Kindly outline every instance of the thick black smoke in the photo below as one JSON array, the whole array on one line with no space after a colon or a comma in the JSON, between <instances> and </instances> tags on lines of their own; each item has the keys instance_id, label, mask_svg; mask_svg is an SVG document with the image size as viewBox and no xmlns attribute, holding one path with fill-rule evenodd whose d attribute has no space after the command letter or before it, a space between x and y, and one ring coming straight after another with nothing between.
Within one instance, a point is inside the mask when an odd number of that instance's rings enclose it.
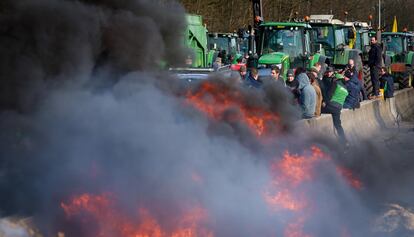
<instances>
[{"instance_id":1,"label":"thick black smoke","mask_svg":"<svg viewBox=\"0 0 414 237\"><path fill-rule=\"evenodd\" d=\"M182 43L185 21L183 9L174 2L137 0L75 1L64 0L14 1L1 2L0 19L0 159L0 216L31 216L45 236L52 236L61 230L68 236L90 236L92 227L66 221L60 202L68 202L72 196L87 193L95 194L114 193L119 200L121 210L136 218L135 207L146 206L162 224L169 224L168 219L191 206L203 206L211 218L206 225L217 236L265 236L282 235L285 228L295 216L291 212L273 213L263 200L263 189L270 183L269 162L280 157L287 148L293 154L308 154L310 145L318 145L338 163L350 167L362 180L366 188L359 192L350 187L335 173L332 162L321 163L320 179L303 189L316 201L314 209L318 210L303 229L318 236L337 236L344 227L354 236L378 236L367 223L378 208L374 205L390 202L412 203L409 187L412 177L409 171L412 166L404 156L394 162L388 158L395 157L395 149L378 150L372 143L363 143L347 151L336 147L337 143L321 138L309 137L307 133L293 129L297 114L286 91L269 83L261 92L243 89L234 78L211 77L211 82L241 93L248 99L248 104L280 114L281 122L279 133L263 145L244 124L230 119L223 122L213 122L191 107L185 97L187 90L168 73L161 71L163 65L176 65L183 61L186 51ZM405 183L398 179L397 174L403 174ZM383 184L390 181L393 188Z\"/></svg>"},{"instance_id":2,"label":"thick black smoke","mask_svg":"<svg viewBox=\"0 0 414 237\"><path fill-rule=\"evenodd\" d=\"M1 64L0 73L1 85L0 107L24 110L32 109L35 102L49 87L67 80L76 81L87 81L96 76L98 81L104 85L112 83L121 74L129 71L157 69L163 64L170 65L176 65L183 61L185 53L184 45L181 40L184 33L185 21L182 9L175 3L166 3L159 1L76 1L51 0L29 1L2 1L3 5L0 17L0 58Z\"/></svg>"}]
</instances>

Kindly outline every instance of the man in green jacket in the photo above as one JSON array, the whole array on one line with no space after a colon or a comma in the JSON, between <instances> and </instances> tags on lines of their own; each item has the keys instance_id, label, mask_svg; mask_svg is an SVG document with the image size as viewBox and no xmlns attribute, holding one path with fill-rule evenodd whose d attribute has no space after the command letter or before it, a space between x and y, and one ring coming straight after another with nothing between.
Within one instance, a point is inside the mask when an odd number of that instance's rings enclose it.
<instances>
[{"instance_id":1,"label":"man in green jacket","mask_svg":"<svg viewBox=\"0 0 414 237\"><path fill-rule=\"evenodd\" d=\"M341 111L346 98L348 96L348 92L343 82L344 78L343 74L336 74L334 78L330 79L332 80L329 84L329 88L326 88L327 92L323 99L322 108L322 113L332 114L333 123L341 142L347 143L347 142L343 128L341 124Z\"/></svg>"}]
</instances>

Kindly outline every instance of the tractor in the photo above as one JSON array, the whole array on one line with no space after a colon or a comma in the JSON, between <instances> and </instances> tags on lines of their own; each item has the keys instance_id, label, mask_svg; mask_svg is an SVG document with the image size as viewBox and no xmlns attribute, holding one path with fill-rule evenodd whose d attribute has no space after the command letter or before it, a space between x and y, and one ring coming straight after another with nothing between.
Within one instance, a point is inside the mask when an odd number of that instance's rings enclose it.
<instances>
[{"instance_id":1,"label":"tractor","mask_svg":"<svg viewBox=\"0 0 414 237\"><path fill-rule=\"evenodd\" d=\"M256 44L257 53L259 57L258 60L258 69L270 68L270 66L275 65L281 69L282 74L286 79L287 70L293 68L301 67L308 68L312 67L317 61L325 61L325 58L319 54L314 52L311 44L312 30L309 24L305 23L289 22L267 22L260 25L258 35L259 40Z\"/></svg>"},{"instance_id":2,"label":"tractor","mask_svg":"<svg viewBox=\"0 0 414 237\"><path fill-rule=\"evenodd\" d=\"M264 22L262 14L262 0L252 0L253 6L253 12L254 26L249 32L255 33L250 35L249 51L253 62L248 64L258 67L260 74L265 75L270 74L270 67L277 66L281 71L281 75L285 78L289 69L293 69L298 67L311 68L317 61L324 62L326 58L317 53L312 44L312 30L310 25L305 22Z\"/></svg>"},{"instance_id":3,"label":"tractor","mask_svg":"<svg viewBox=\"0 0 414 237\"><path fill-rule=\"evenodd\" d=\"M390 65L389 69L394 78L396 82L398 82L399 89L407 88L412 86L412 82L414 63L414 34L406 32L383 32L382 35L382 41L386 48L386 56L390 58Z\"/></svg>"},{"instance_id":4,"label":"tractor","mask_svg":"<svg viewBox=\"0 0 414 237\"><path fill-rule=\"evenodd\" d=\"M242 57L247 50L247 38L240 38L238 34L234 33L208 33L208 43L210 51L215 51L215 58L220 54L226 53L227 59L221 59L229 64L236 64L238 58Z\"/></svg>"},{"instance_id":5,"label":"tractor","mask_svg":"<svg viewBox=\"0 0 414 237\"><path fill-rule=\"evenodd\" d=\"M197 15L186 15L188 25L186 33L186 39L185 37L186 44L193 52L193 54L189 56L186 63L188 67L199 68L208 68L212 67L214 54L216 52L209 50L208 45L207 32L208 34L207 28L203 24L201 16Z\"/></svg>"},{"instance_id":6,"label":"tractor","mask_svg":"<svg viewBox=\"0 0 414 237\"><path fill-rule=\"evenodd\" d=\"M354 28L347 27L342 21L333 18L333 15L310 15L310 22L313 32L313 43L315 47L320 47L320 53L326 56L326 63L338 69L343 69L348 63L348 59L353 59L358 70L362 72L362 61L359 50L350 48L349 45L352 39L356 39Z\"/></svg>"},{"instance_id":7,"label":"tractor","mask_svg":"<svg viewBox=\"0 0 414 237\"><path fill-rule=\"evenodd\" d=\"M376 34L369 25L369 24L365 22L348 22L344 25L348 26L352 25L353 29L355 29L355 36L352 48L358 50L362 61L362 69L359 73L359 79L363 81L364 86L368 94L372 93L373 88L371 78L370 69L368 65L369 52L370 48L370 37Z\"/></svg>"}]
</instances>

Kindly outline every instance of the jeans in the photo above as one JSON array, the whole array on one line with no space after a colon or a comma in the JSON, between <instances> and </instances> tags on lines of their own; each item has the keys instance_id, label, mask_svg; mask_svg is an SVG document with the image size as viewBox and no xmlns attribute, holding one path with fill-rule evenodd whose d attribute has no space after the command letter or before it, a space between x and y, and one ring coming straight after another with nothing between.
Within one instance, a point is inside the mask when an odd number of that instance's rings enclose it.
<instances>
[{"instance_id":1,"label":"jeans","mask_svg":"<svg viewBox=\"0 0 414 237\"><path fill-rule=\"evenodd\" d=\"M336 130L339 137L340 141L345 143L347 141L345 135L343 128L341 124L341 108L330 103L329 103L324 107L322 109L322 113L324 113L331 114L332 116L333 124Z\"/></svg>"},{"instance_id":2,"label":"jeans","mask_svg":"<svg viewBox=\"0 0 414 237\"><path fill-rule=\"evenodd\" d=\"M376 96L380 95L379 94L380 85L379 76L379 67L374 66L370 66L370 71L371 79L373 87L373 94Z\"/></svg>"}]
</instances>

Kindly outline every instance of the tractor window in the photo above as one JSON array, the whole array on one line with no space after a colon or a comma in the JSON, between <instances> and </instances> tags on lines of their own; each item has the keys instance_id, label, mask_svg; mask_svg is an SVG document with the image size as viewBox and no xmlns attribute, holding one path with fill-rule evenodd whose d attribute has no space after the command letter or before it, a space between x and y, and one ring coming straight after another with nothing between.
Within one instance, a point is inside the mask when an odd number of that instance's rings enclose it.
<instances>
[{"instance_id":1,"label":"tractor window","mask_svg":"<svg viewBox=\"0 0 414 237\"><path fill-rule=\"evenodd\" d=\"M363 49L363 44L362 46L363 38L362 40L363 34L359 32L357 32L355 42L354 48L361 50Z\"/></svg>"},{"instance_id":2,"label":"tractor window","mask_svg":"<svg viewBox=\"0 0 414 237\"><path fill-rule=\"evenodd\" d=\"M336 42L335 47L341 44L345 45L346 44L345 39L344 28L340 28L342 29L335 29L335 40Z\"/></svg>"},{"instance_id":3,"label":"tractor window","mask_svg":"<svg viewBox=\"0 0 414 237\"><path fill-rule=\"evenodd\" d=\"M303 54L302 34L301 30L297 28L293 30L289 29L279 29L270 27L265 29L263 41L263 54L274 52L282 52L289 55L292 59L299 56L299 55Z\"/></svg>"},{"instance_id":4,"label":"tractor window","mask_svg":"<svg viewBox=\"0 0 414 237\"><path fill-rule=\"evenodd\" d=\"M230 51L229 38L227 37L222 37L218 36L220 37L209 37L209 41L210 49L215 49L220 51L225 50L228 52ZM214 45L215 47L215 48L213 47Z\"/></svg>"},{"instance_id":5,"label":"tractor window","mask_svg":"<svg viewBox=\"0 0 414 237\"><path fill-rule=\"evenodd\" d=\"M383 38L385 39L384 40L387 48L387 51L391 51L397 53L395 54L399 54L403 52L403 45L402 38L400 37L391 36L387 36Z\"/></svg>"},{"instance_id":6,"label":"tractor window","mask_svg":"<svg viewBox=\"0 0 414 237\"><path fill-rule=\"evenodd\" d=\"M329 46L330 48L334 48L335 39L334 38L333 28L329 26L312 26L314 30L316 42L321 44L324 46Z\"/></svg>"},{"instance_id":7,"label":"tractor window","mask_svg":"<svg viewBox=\"0 0 414 237\"><path fill-rule=\"evenodd\" d=\"M368 32L364 32L363 34L362 32L362 46L365 46L370 45L370 39L369 34Z\"/></svg>"},{"instance_id":8,"label":"tractor window","mask_svg":"<svg viewBox=\"0 0 414 237\"><path fill-rule=\"evenodd\" d=\"M305 52L309 53L307 54L311 53L310 42L310 36L308 31L306 31L305 36Z\"/></svg>"},{"instance_id":9,"label":"tractor window","mask_svg":"<svg viewBox=\"0 0 414 237\"><path fill-rule=\"evenodd\" d=\"M410 51L414 51L414 37L412 36L407 38L408 46L408 50Z\"/></svg>"}]
</instances>

